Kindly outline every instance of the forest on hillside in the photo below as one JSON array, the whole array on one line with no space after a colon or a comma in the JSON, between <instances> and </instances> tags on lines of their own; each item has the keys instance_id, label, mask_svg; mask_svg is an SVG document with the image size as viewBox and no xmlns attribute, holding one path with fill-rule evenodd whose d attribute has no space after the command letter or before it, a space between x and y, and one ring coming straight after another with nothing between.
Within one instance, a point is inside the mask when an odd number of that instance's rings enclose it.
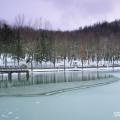
<instances>
[{"instance_id":1,"label":"forest on hillside","mask_svg":"<svg viewBox=\"0 0 120 120\"><path fill-rule=\"evenodd\" d=\"M96 61L97 67L98 65L100 60L107 61L111 61L114 67L114 61L119 61L120 59L120 20L116 20L110 23L107 22L97 23L93 25L82 28L81 27L77 30L69 31L58 31L50 30L46 28L43 28L39 26L36 28L29 25L23 25L22 22L23 22L21 18L19 18L16 25L11 25L6 22L1 20L0 23L0 57L2 54L3 58L3 61L5 65L6 68L7 66L7 57L10 56L16 61L17 61L17 65L19 66L21 60L24 59L26 60L26 63L34 61L36 61L36 63L40 63L50 61L55 66L58 59L71 61L76 59L81 61L82 66L83 68L85 60L89 64L90 61Z\"/></svg>"}]
</instances>

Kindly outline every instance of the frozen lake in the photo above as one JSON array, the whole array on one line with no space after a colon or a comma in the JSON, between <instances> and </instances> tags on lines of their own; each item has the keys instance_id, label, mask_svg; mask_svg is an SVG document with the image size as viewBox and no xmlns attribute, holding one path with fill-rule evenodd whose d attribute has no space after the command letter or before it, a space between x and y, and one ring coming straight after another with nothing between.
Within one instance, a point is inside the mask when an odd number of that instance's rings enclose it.
<instances>
[{"instance_id":1,"label":"frozen lake","mask_svg":"<svg viewBox=\"0 0 120 120\"><path fill-rule=\"evenodd\" d=\"M20 76L23 79L17 80L17 75L14 75L14 79L11 81L7 80L7 76L4 75L4 80L1 80L0 96L0 120L18 120L16 119L23 120L116 120L120 119L119 115L120 109L120 95L119 93L120 89L119 72L113 72L115 73L109 72L82 72L78 71L80 72L71 72L63 73L65 72L55 73L43 73L39 74L37 73L30 77L28 81L24 79L24 75ZM7 84L6 86L3 84Z\"/></svg>"}]
</instances>

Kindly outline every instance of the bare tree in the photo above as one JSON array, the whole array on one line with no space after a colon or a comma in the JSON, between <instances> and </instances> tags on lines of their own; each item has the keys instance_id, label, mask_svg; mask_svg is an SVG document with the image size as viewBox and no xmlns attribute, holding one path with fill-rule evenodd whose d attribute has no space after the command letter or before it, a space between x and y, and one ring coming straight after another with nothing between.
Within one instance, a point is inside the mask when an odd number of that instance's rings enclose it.
<instances>
[{"instance_id":1,"label":"bare tree","mask_svg":"<svg viewBox=\"0 0 120 120\"><path fill-rule=\"evenodd\" d=\"M25 23L25 18L24 14L20 14L16 16L15 19L15 26L21 28L19 27L23 27Z\"/></svg>"},{"instance_id":2,"label":"bare tree","mask_svg":"<svg viewBox=\"0 0 120 120\"><path fill-rule=\"evenodd\" d=\"M22 47L21 45L22 45L21 41L22 43L22 29L24 25L25 21L25 17L24 14L18 14L20 15L16 16L15 21L15 28L17 32L16 33L16 37L17 41L16 46L17 47L16 50L17 57L18 67L19 65L20 59Z\"/></svg>"}]
</instances>

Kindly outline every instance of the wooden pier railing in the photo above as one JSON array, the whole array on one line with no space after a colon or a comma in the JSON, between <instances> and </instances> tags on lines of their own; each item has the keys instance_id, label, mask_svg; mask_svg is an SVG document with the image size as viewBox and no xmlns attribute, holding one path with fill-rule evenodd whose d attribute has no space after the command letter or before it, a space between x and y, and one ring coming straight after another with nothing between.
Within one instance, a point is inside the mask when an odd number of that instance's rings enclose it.
<instances>
[{"instance_id":1,"label":"wooden pier railing","mask_svg":"<svg viewBox=\"0 0 120 120\"><path fill-rule=\"evenodd\" d=\"M6 68L8 69L3 68L2 70L0 67L0 73L3 73L1 74L6 73L8 74L8 80L12 80L12 73L20 73L18 74L22 73L26 73L26 78L29 79L29 70L27 69L12 69Z\"/></svg>"}]
</instances>

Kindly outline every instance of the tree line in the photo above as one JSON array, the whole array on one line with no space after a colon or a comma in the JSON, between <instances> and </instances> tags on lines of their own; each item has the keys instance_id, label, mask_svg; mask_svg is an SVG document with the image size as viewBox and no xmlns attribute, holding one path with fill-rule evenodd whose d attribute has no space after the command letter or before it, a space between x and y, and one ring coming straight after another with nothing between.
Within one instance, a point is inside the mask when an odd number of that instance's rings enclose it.
<instances>
[{"instance_id":1,"label":"tree line","mask_svg":"<svg viewBox=\"0 0 120 120\"><path fill-rule=\"evenodd\" d=\"M38 25L38 27L36 28L29 25L23 25L23 19L19 18L18 18L16 23L18 24L14 25L11 25L6 22L1 20L0 23L0 52L3 56L3 61L6 67L7 65L7 56L10 55L16 62L17 60L18 67L19 65L21 60L26 58L27 55L26 63L30 62L32 67L32 61L36 61L36 64L49 61L53 63L54 67L59 58L60 59L64 61L67 59L70 63L71 62L76 59L81 61L82 67L84 66L84 62L88 61L87 62L88 64L92 61L97 61L97 67L99 67L99 61L103 60L104 61L108 61L112 63L114 67L115 66L114 62L120 60L120 20L116 20L110 23L107 22L97 23L93 25L82 28L81 27L77 30L69 31L55 31L47 29L47 27L43 28Z\"/></svg>"}]
</instances>

